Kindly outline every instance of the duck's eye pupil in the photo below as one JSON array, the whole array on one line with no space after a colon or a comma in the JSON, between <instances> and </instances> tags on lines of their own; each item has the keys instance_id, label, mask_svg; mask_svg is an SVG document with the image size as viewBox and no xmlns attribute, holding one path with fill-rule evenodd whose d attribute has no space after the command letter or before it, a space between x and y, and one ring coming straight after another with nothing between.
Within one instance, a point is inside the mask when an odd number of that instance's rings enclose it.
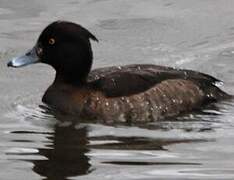
<instances>
[{"instance_id":1,"label":"duck's eye pupil","mask_svg":"<svg viewBox=\"0 0 234 180\"><path fill-rule=\"evenodd\" d=\"M50 38L48 42L49 42L50 46L51 45L55 44L55 39L54 38Z\"/></svg>"}]
</instances>

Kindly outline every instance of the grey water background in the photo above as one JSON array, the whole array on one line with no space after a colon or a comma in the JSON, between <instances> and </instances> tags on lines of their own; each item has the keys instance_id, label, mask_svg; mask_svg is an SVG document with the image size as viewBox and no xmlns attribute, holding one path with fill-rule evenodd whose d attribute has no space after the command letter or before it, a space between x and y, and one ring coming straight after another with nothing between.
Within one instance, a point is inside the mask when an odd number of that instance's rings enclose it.
<instances>
[{"instance_id":1,"label":"grey water background","mask_svg":"<svg viewBox=\"0 0 234 180\"><path fill-rule=\"evenodd\" d=\"M95 62L94 67L135 63L150 63L197 70L210 74L224 81L223 89L234 95L234 1L230 0L98 0L70 0L64 1L28 0L16 1L0 0L0 124L0 179L9 180L22 179L31 180L44 179L51 180L74 179L145 179L149 180L158 179L234 179L234 101L221 102L211 106L199 112L194 112L177 119L173 118L140 126L94 124L90 123L78 123L71 125L68 120L48 114L44 109L39 107L41 103L41 97L48 86L53 80L54 72L49 66L38 64L19 69L10 69L5 66L10 58L21 54L33 46L39 34L46 25L55 20L61 19L73 21L83 25L96 35L100 42L93 44Z\"/></svg>"}]
</instances>

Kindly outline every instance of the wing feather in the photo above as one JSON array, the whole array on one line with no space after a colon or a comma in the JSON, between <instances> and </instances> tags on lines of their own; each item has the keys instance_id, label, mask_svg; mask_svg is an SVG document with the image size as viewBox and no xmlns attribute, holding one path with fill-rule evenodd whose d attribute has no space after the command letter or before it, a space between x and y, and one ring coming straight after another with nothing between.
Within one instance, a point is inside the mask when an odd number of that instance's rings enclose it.
<instances>
[{"instance_id":1,"label":"wing feather","mask_svg":"<svg viewBox=\"0 0 234 180\"><path fill-rule=\"evenodd\" d=\"M220 82L219 80L209 75L202 73L190 70L177 69L169 67L152 65L150 64L143 64L139 65L135 64L135 65L122 66L116 67L118 66L96 69L91 72L88 78L88 80L92 86L101 91L108 97L112 97L127 96L143 92L162 82L166 80L174 79L189 80L195 84L202 89L205 87L214 87L216 82Z\"/></svg>"}]
</instances>

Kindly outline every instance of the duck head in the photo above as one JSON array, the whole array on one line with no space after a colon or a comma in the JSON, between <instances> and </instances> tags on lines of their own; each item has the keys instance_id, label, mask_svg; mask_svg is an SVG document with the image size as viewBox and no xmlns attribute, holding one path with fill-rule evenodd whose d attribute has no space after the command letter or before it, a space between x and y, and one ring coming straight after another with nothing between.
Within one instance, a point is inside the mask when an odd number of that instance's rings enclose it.
<instances>
[{"instance_id":1,"label":"duck head","mask_svg":"<svg viewBox=\"0 0 234 180\"><path fill-rule=\"evenodd\" d=\"M87 76L91 69L93 56L90 41L90 39L97 41L97 38L86 29L79 25L71 22L63 21L56 21L47 26L42 32L39 37L35 46L24 55L19 57L13 58L8 64L8 66L17 68L18 67L22 67L30 64L39 63L44 63L52 66L56 71L56 79L59 79L63 81L75 83L82 83L86 81Z\"/></svg>"}]
</instances>

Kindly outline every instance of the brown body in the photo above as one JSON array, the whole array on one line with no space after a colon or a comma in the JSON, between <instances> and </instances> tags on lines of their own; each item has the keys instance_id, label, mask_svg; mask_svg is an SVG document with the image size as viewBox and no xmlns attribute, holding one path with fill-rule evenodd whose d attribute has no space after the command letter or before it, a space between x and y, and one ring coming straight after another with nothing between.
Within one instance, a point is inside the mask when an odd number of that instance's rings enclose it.
<instances>
[{"instance_id":1,"label":"brown body","mask_svg":"<svg viewBox=\"0 0 234 180\"><path fill-rule=\"evenodd\" d=\"M103 90L92 85L94 81L100 80L93 77L99 74L99 78L104 78L113 73L117 71L110 70L111 68L98 69L92 72L89 78L90 80L86 86L73 86L65 83L58 79L51 85L43 97L43 101L52 106L61 112L75 115L78 119L95 120L103 121L107 123L118 122L149 122L170 117L179 115L181 113L188 112L208 102L227 97L228 95L220 90L215 86L210 86L207 84L208 89L202 89L191 77L177 78L173 79L168 77L164 80L159 81L163 72L161 66L148 65L149 67L154 68L154 72L158 70L158 82L144 91L120 96L112 96ZM120 71L124 71L140 65L123 66ZM114 83L115 88L119 88L118 81ZM108 85L109 89L113 88L111 84ZM144 64L140 72L144 71ZM168 71L167 66L163 69ZM178 71L177 74L181 74Z\"/></svg>"}]
</instances>

